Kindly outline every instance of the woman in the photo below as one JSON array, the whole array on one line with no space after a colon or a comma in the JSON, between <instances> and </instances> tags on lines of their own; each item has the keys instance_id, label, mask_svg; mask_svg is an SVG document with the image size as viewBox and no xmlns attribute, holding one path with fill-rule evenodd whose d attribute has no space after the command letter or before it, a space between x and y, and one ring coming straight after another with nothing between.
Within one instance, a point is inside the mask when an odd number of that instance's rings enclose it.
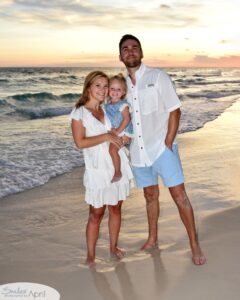
<instances>
[{"instance_id":1,"label":"woman","mask_svg":"<svg viewBox=\"0 0 240 300\"><path fill-rule=\"evenodd\" d=\"M133 177L127 156L122 145L122 139L111 131L111 125L104 111L102 104L108 94L108 89L109 79L105 73L98 71L94 71L87 75L84 84L82 94L71 114L73 138L77 147L83 150L85 165L84 181L85 191L85 200L89 205L89 216L86 229L87 247L87 258L86 262L91 265L95 263L95 250L99 232L100 225L107 205L109 212L109 217L110 253L121 259L124 255L124 251L117 247L118 239L121 223L121 208L123 200L125 200L129 194L130 188L130 181ZM112 143L120 149L119 154L121 158L122 171L122 178L118 182L110 183L114 173L113 163L109 153L109 144Z\"/></svg>"}]
</instances>

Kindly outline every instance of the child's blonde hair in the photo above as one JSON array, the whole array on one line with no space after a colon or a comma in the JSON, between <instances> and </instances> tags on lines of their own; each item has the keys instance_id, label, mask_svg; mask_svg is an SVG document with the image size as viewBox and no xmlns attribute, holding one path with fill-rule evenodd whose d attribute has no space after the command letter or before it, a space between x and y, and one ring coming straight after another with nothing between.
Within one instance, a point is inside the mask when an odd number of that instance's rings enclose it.
<instances>
[{"instance_id":1,"label":"child's blonde hair","mask_svg":"<svg viewBox=\"0 0 240 300\"><path fill-rule=\"evenodd\" d=\"M116 75L110 77L109 82L109 87L113 81L116 80L120 82L125 92L122 96L121 99L124 99L126 97L127 91L127 83L125 78L122 73L120 73Z\"/></svg>"}]
</instances>

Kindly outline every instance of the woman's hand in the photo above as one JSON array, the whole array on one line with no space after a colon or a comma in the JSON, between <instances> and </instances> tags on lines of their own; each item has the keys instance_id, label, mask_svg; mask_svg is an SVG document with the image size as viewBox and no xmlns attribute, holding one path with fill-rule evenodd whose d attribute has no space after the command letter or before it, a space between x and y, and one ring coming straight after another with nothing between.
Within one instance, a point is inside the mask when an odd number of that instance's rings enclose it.
<instances>
[{"instance_id":1,"label":"woman's hand","mask_svg":"<svg viewBox=\"0 0 240 300\"><path fill-rule=\"evenodd\" d=\"M113 131L109 131L106 135L106 140L113 144L118 148L120 149L123 145L123 143L122 138L116 135Z\"/></svg>"}]
</instances>

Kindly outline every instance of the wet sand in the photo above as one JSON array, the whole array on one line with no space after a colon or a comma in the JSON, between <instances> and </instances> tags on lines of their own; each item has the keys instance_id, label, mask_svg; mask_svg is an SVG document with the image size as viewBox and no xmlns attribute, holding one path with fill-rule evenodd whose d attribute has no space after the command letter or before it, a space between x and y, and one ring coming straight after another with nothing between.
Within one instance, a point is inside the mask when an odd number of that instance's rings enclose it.
<instances>
[{"instance_id":1,"label":"wet sand","mask_svg":"<svg viewBox=\"0 0 240 300\"><path fill-rule=\"evenodd\" d=\"M0 224L1 228L0 239L0 284L12 282L34 282L48 285L58 290L63 300L112 299L136 300L159 299L163 300L180 299L201 299L235 300L239 299L240 289L239 283L240 265L238 258L240 243L240 187L239 183L240 173L240 102L238 101L214 121L208 123L200 130L180 135L178 139L186 180L187 190L193 204L200 241L208 260L206 265L199 267L192 264L186 234L178 216L177 211L166 189L161 189L161 218L159 224L159 248L147 253L138 250L146 238L147 228L144 201L141 190L133 189L131 195L123 206L123 222L119 244L127 250L127 256L121 261L112 261L108 254L107 217L103 222L99 242L97 246L97 264L95 268L84 267L85 251L85 226L89 209L83 202L84 191L81 182L83 168L78 168L69 173L56 177L43 186L1 199L0 204Z\"/></svg>"}]
</instances>

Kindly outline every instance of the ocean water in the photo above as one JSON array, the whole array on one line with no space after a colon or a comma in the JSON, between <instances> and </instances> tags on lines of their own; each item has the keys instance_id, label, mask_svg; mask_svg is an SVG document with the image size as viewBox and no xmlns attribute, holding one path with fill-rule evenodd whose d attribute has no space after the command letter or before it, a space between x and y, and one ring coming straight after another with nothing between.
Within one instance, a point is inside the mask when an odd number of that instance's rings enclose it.
<instances>
[{"instance_id":1,"label":"ocean water","mask_svg":"<svg viewBox=\"0 0 240 300\"><path fill-rule=\"evenodd\" d=\"M10 194L19 192L46 183L50 178L69 171L74 168L83 165L82 152L75 149L72 139L68 115L80 95L85 77L93 68L0 68L0 189L0 198ZM213 120L235 101L240 97L240 69L173 69L166 70L173 80L182 103L182 117L179 133L198 130L207 122ZM102 68L108 75L123 72L121 68Z\"/></svg>"}]
</instances>

